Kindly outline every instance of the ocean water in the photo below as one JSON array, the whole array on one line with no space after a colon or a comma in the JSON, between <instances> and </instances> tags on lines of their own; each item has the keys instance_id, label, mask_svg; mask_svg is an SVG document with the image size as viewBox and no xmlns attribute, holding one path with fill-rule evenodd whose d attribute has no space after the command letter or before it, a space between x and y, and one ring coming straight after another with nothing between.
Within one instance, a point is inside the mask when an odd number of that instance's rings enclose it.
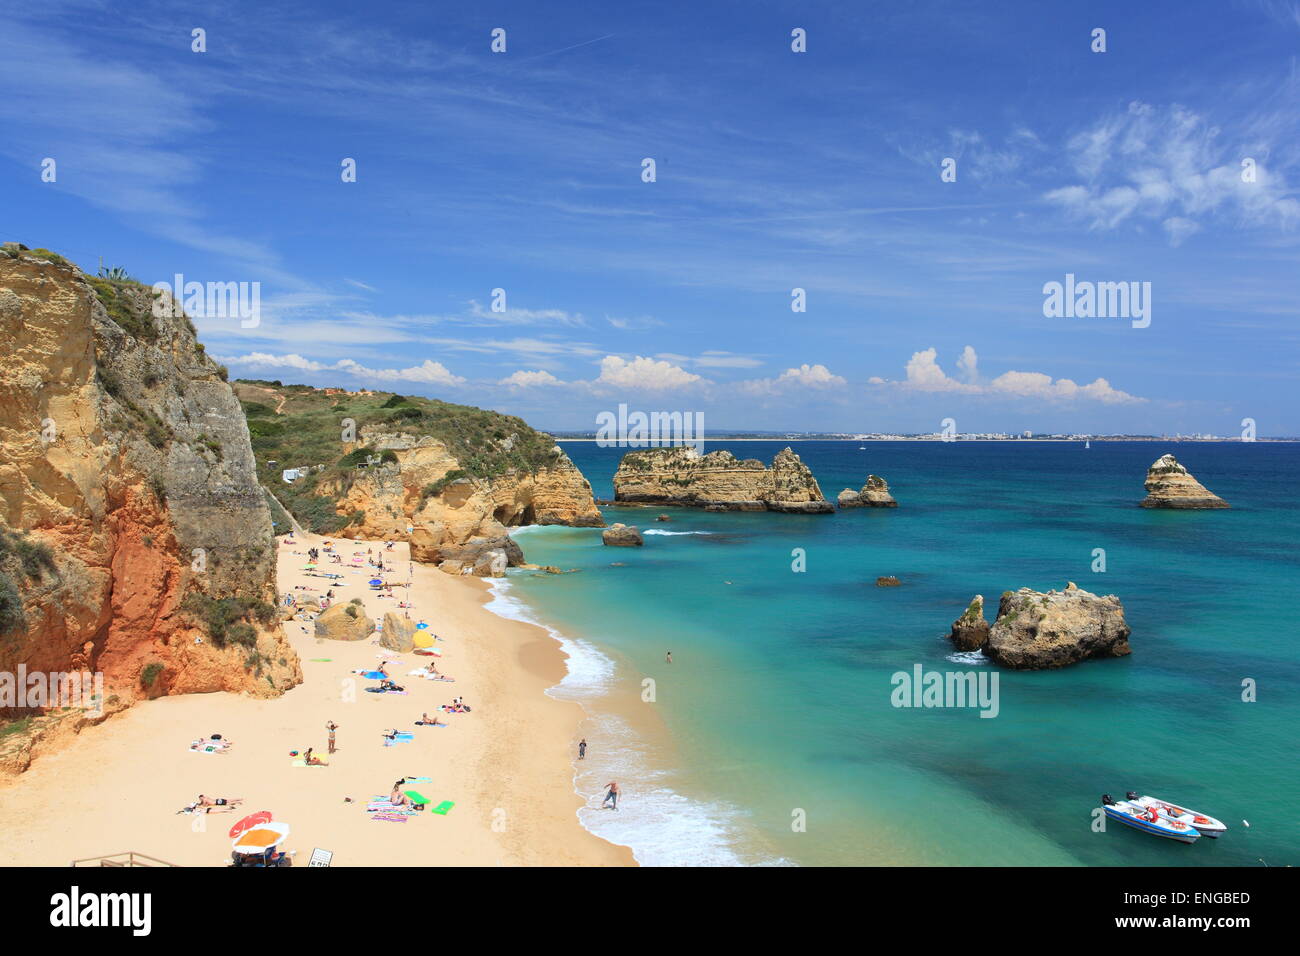
<instances>
[{"instance_id":1,"label":"ocean water","mask_svg":"<svg viewBox=\"0 0 1300 956\"><path fill-rule=\"evenodd\" d=\"M875 473L885 476L900 506L815 516L607 508L605 516L649 530L644 548L606 548L597 529L529 528L517 535L530 561L582 570L559 576L514 570L498 590L493 610L550 626L571 653L569 678L552 693L583 701L592 717L584 730L592 750L575 778L590 805L580 813L588 828L631 847L644 864L1279 865L1300 863L1298 728L1300 724L1300 645L1297 633L1300 445L1275 443L1074 443L800 442L794 446L831 498ZM990 622L1003 590L1063 588L1071 579L1086 590L1119 595L1131 629L1132 656L1041 672L1012 672L954 651L945 636L974 593L983 593ZM1218 817L1231 827L1223 838L1182 845L1115 825L1097 833L1093 813L1104 791L1120 799L1130 789L1178 801ZM998 672L998 716L983 719L976 708L896 708L893 674L923 671ZM1222 512L1151 511L1137 507L1147 466L1168 450L1233 508ZM609 497L621 450L572 441L564 445L600 497ZM716 442L708 446L767 461L785 442ZM615 777L626 790L619 811L598 810L600 786ZM876 588L879 575L899 576L901 588ZM1244 680L1255 681L1257 701L1242 701ZM1105 572L1094 572L1095 548L1105 550ZM807 569L794 571L796 549L802 549Z\"/></svg>"}]
</instances>

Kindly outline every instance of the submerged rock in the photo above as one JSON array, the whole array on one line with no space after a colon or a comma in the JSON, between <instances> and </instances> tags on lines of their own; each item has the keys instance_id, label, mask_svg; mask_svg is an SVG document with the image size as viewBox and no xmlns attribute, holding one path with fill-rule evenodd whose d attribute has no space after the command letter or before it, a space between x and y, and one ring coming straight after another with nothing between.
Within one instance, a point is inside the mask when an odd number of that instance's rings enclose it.
<instances>
[{"instance_id":1,"label":"submerged rock","mask_svg":"<svg viewBox=\"0 0 1300 956\"><path fill-rule=\"evenodd\" d=\"M982 649L988 640L990 628L984 617L984 597L977 594L960 617L953 622L950 637L957 649L968 651Z\"/></svg>"},{"instance_id":2,"label":"submerged rock","mask_svg":"<svg viewBox=\"0 0 1300 956\"><path fill-rule=\"evenodd\" d=\"M1081 590L1071 581L1064 591L1037 592L1027 588L1002 594L996 621L989 630L983 653L1002 666L1020 669L1042 669L1066 666L1088 658L1125 656L1132 652L1128 640L1130 634L1119 599L1115 595L1100 596Z\"/></svg>"},{"instance_id":3,"label":"submerged rock","mask_svg":"<svg viewBox=\"0 0 1300 956\"><path fill-rule=\"evenodd\" d=\"M620 523L616 523L602 532L602 543L608 546L641 546L645 543L642 534L637 528Z\"/></svg>"},{"instance_id":4,"label":"submerged rock","mask_svg":"<svg viewBox=\"0 0 1300 956\"><path fill-rule=\"evenodd\" d=\"M1145 483L1147 496L1141 503L1141 507L1180 509L1225 509L1230 507L1228 503L1202 486L1172 454L1165 454L1149 467Z\"/></svg>"},{"instance_id":5,"label":"submerged rock","mask_svg":"<svg viewBox=\"0 0 1300 956\"><path fill-rule=\"evenodd\" d=\"M901 583L899 579L895 576L881 576L876 579L876 587L898 587Z\"/></svg>"}]
</instances>

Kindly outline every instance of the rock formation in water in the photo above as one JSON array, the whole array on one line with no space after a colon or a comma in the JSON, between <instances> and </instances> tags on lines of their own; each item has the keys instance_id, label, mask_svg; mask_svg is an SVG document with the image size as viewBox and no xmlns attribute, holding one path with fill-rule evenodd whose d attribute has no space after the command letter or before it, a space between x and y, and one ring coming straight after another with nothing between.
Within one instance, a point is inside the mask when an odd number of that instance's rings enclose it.
<instances>
[{"instance_id":1,"label":"rock formation in water","mask_svg":"<svg viewBox=\"0 0 1300 956\"><path fill-rule=\"evenodd\" d=\"M245 418L220 366L205 354L184 314L154 316L154 290L124 277L90 277L56 254L9 244L0 251L0 327L7 352L0 373L0 670L11 673L20 662L30 671L103 673L105 712L117 711L140 698L187 692L236 691L262 696L278 694L301 681L299 663L277 624L276 556L266 498L256 479ZM31 752L14 753L11 740L0 764L11 771L24 768Z\"/></svg>"},{"instance_id":2,"label":"rock formation in water","mask_svg":"<svg viewBox=\"0 0 1300 956\"><path fill-rule=\"evenodd\" d=\"M897 503L890 493L886 481L881 477L874 475L869 475L867 481L859 491L855 492L851 489L844 489L838 496L837 501L839 508L866 507L874 507L893 508L897 507Z\"/></svg>"},{"instance_id":3,"label":"rock formation in water","mask_svg":"<svg viewBox=\"0 0 1300 956\"><path fill-rule=\"evenodd\" d=\"M897 576L878 576L875 583L877 587L898 587L901 583Z\"/></svg>"},{"instance_id":4,"label":"rock formation in water","mask_svg":"<svg viewBox=\"0 0 1300 956\"><path fill-rule=\"evenodd\" d=\"M1145 482L1147 496L1141 503L1141 507L1152 508L1185 509L1225 509L1230 507L1228 503L1202 486L1172 454L1165 454L1149 468Z\"/></svg>"},{"instance_id":5,"label":"rock formation in water","mask_svg":"<svg viewBox=\"0 0 1300 956\"><path fill-rule=\"evenodd\" d=\"M984 600L982 595L976 595L961 616L953 623L950 636L957 649L965 651L977 650L983 647L988 639L990 628L984 617Z\"/></svg>"},{"instance_id":6,"label":"rock formation in water","mask_svg":"<svg viewBox=\"0 0 1300 956\"><path fill-rule=\"evenodd\" d=\"M530 525L605 526L587 481L555 441L515 418L464 406L373 392L354 393L257 382L236 382L254 433L254 448L276 463L264 475L301 519L315 517L317 530L342 536L410 541L413 560L436 565L447 573L501 576L506 567L525 564L522 548L509 537L509 528ZM321 437L317 461L280 461L288 452L282 436L306 430ZM283 465L305 465L313 469L290 485L281 480ZM340 425L350 422L358 426L350 441L339 442Z\"/></svg>"},{"instance_id":7,"label":"rock formation in water","mask_svg":"<svg viewBox=\"0 0 1300 956\"><path fill-rule=\"evenodd\" d=\"M1115 595L1100 596L1081 590L1071 581L1063 591L1036 592L1027 588L1002 594L996 620L990 629L983 649L986 655L1002 666L1019 669L1041 669L1062 667L1085 659L1126 656L1130 653L1129 634L1122 605Z\"/></svg>"},{"instance_id":8,"label":"rock formation in water","mask_svg":"<svg viewBox=\"0 0 1300 956\"><path fill-rule=\"evenodd\" d=\"M619 503L671 505L705 508L710 511L770 511L800 513L830 513L835 507L824 498L815 477L792 449L787 448L776 454L770 468L755 459L739 460L728 451L715 451L703 456L694 447L683 446L633 451L624 456L614 477L615 499Z\"/></svg>"},{"instance_id":9,"label":"rock formation in water","mask_svg":"<svg viewBox=\"0 0 1300 956\"><path fill-rule=\"evenodd\" d=\"M602 543L608 546L644 546L644 539L642 533L636 528L620 523L616 523L602 532Z\"/></svg>"}]
</instances>

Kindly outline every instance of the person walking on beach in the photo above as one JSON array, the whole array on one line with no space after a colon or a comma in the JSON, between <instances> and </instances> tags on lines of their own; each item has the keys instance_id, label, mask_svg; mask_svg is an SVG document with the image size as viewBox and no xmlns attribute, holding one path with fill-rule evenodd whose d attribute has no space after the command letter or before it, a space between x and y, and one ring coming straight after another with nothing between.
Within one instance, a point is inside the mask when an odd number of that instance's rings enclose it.
<instances>
[{"instance_id":1,"label":"person walking on beach","mask_svg":"<svg viewBox=\"0 0 1300 956\"><path fill-rule=\"evenodd\" d=\"M607 791L606 798L602 801L601 808L605 808L606 804L612 804L611 808L617 811L617 804L620 793L619 787L616 781L612 781L606 785Z\"/></svg>"},{"instance_id":2,"label":"person walking on beach","mask_svg":"<svg viewBox=\"0 0 1300 956\"><path fill-rule=\"evenodd\" d=\"M584 737L580 742L578 746L578 759L582 760L585 759L585 755L587 747L587 743Z\"/></svg>"},{"instance_id":3,"label":"person walking on beach","mask_svg":"<svg viewBox=\"0 0 1300 956\"><path fill-rule=\"evenodd\" d=\"M328 734L328 753L333 754L336 750L336 735L337 725L331 720L327 722L326 727Z\"/></svg>"}]
</instances>

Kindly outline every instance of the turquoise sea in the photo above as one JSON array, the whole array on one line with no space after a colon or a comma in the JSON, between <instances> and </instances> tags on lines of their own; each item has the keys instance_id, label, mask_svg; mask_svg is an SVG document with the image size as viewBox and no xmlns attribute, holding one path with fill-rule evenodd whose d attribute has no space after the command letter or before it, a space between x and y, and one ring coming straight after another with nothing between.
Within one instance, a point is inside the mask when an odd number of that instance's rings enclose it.
<instances>
[{"instance_id":1,"label":"turquoise sea","mask_svg":"<svg viewBox=\"0 0 1300 956\"><path fill-rule=\"evenodd\" d=\"M1300 747L1300 637L1297 633L1300 444L1248 443L871 442L794 443L829 498L875 473L885 477L900 506L816 516L606 508L606 517L650 530L643 549L603 547L598 529L536 528L518 532L529 561L582 570L559 576L512 570L493 605L498 612L537 620L555 630L572 654L570 677L553 693L582 699L592 716L584 730L592 750L576 776L579 791L593 795L581 817L592 830L631 847L645 864L1280 865L1300 863ZM1003 590L1063 588L1070 579L1084 589L1121 597L1131 629L1132 656L1046 672L999 671L999 714L988 720L973 709L893 707L895 672L994 670L978 655L955 655L945 636L974 593L985 595L991 621ZM1104 791L1120 799L1130 789L1183 803L1221 818L1231 829L1222 839L1180 845L1121 827L1095 833L1092 813ZM1232 510L1197 512L1151 511L1137 507L1147 466L1170 450ZM623 450L570 441L563 445L601 497L612 497L612 477ZM708 447L769 461L785 442L709 442ZM619 812L597 809L599 787L613 776L626 790ZM793 549L804 549L807 570L792 571ZM879 575L897 575L902 587L876 588ZM1245 679L1257 683L1257 701L1242 701ZM1105 573L1092 571L1098 547L1105 550ZM653 680L653 701L640 699L645 679Z\"/></svg>"}]
</instances>

